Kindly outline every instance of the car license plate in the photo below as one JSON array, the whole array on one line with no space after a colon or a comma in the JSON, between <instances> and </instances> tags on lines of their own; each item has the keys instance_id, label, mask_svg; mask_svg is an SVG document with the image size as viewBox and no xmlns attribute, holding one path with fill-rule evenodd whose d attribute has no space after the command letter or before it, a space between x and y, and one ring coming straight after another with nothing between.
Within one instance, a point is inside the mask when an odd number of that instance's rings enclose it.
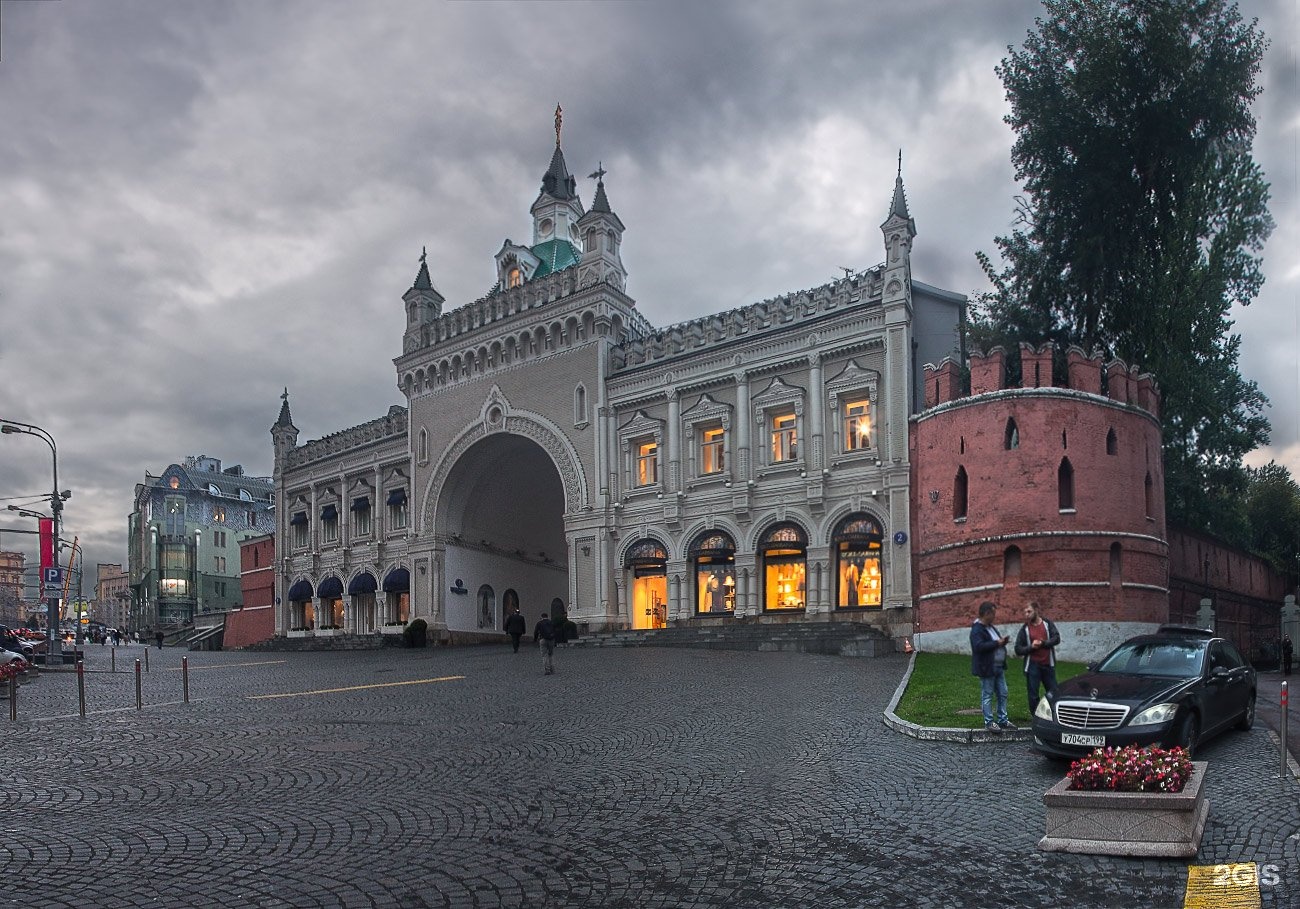
<instances>
[{"instance_id":1,"label":"car license plate","mask_svg":"<svg viewBox=\"0 0 1300 909\"><path fill-rule=\"evenodd\" d=\"M1092 747L1104 747L1106 743L1103 735L1087 735L1068 733L1061 733L1061 743L1065 745L1070 745Z\"/></svg>"}]
</instances>

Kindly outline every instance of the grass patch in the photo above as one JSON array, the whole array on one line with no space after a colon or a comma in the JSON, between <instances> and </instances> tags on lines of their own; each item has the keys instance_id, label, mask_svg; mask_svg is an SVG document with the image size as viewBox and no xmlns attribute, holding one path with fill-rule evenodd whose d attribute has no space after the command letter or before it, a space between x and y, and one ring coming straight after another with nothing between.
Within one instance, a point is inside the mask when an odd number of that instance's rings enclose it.
<instances>
[{"instance_id":1,"label":"grass patch","mask_svg":"<svg viewBox=\"0 0 1300 909\"><path fill-rule=\"evenodd\" d=\"M980 680L971 674L971 658L969 654L918 653L910 680L895 712L901 718L919 725L979 729L984 725L980 709ZM1008 660L1006 675L1008 690L1008 713L1012 723L1027 728L1031 719L1028 707L1027 692L1022 660L1014 657ZM1060 661L1056 667L1058 684L1086 670L1085 664ZM974 711L963 715L962 710Z\"/></svg>"}]
</instances>

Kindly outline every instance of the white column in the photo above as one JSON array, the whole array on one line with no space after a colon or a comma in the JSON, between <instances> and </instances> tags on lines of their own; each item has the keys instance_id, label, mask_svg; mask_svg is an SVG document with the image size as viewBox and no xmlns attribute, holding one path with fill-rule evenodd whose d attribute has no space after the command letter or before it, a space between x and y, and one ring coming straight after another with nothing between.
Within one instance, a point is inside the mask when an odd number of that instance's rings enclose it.
<instances>
[{"instance_id":1,"label":"white column","mask_svg":"<svg viewBox=\"0 0 1300 909\"><path fill-rule=\"evenodd\" d=\"M681 489L680 410L680 398L678 392L674 389L669 392L668 409L667 446L668 450L667 457L668 475L664 484L665 491L675 491Z\"/></svg>"},{"instance_id":2,"label":"white column","mask_svg":"<svg viewBox=\"0 0 1300 909\"><path fill-rule=\"evenodd\" d=\"M807 463L809 471L819 470L825 465L824 430L824 412L823 370L819 355L814 355L810 360L810 382L808 408L811 443L810 457Z\"/></svg>"},{"instance_id":3,"label":"white column","mask_svg":"<svg viewBox=\"0 0 1300 909\"><path fill-rule=\"evenodd\" d=\"M735 375L736 387L737 413L735 423L737 457L736 462L735 481L743 483L752 477L750 441L752 421L748 380L744 372Z\"/></svg>"}]
</instances>

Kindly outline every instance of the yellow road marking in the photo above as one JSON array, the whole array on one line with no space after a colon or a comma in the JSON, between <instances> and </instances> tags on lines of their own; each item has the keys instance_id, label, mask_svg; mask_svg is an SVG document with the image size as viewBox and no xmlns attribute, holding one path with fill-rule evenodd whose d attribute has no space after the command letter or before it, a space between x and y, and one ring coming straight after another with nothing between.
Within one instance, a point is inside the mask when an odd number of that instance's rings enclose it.
<instances>
[{"instance_id":1,"label":"yellow road marking","mask_svg":"<svg viewBox=\"0 0 1300 909\"><path fill-rule=\"evenodd\" d=\"M464 676L456 675L436 678L353 686L297 692L250 696L246 696L246 699L276 699L355 691L434 683L464 679Z\"/></svg>"},{"instance_id":2,"label":"yellow road marking","mask_svg":"<svg viewBox=\"0 0 1300 909\"><path fill-rule=\"evenodd\" d=\"M1258 865L1253 862L1204 866L1188 865L1188 878L1183 909L1261 909L1261 900Z\"/></svg>"},{"instance_id":3,"label":"yellow road marking","mask_svg":"<svg viewBox=\"0 0 1300 909\"><path fill-rule=\"evenodd\" d=\"M240 667L272 665L277 665L289 662L285 660L246 662L228 664L213 664L198 666L189 666L190 671L213 669L222 669ZM178 672L182 671L182 667L169 667L164 671Z\"/></svg>"}]
</instances>

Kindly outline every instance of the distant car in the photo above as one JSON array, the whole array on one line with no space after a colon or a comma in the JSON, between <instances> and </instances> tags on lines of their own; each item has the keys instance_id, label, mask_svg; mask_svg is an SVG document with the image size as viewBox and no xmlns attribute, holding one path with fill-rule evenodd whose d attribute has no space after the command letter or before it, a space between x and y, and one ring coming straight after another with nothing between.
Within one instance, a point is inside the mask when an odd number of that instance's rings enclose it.
<instances>
[{"instance_id":1,"label":"distant car","mask_svg":"<svg viewBox=\"0 0 1300 909\"><path fill-rule=\"evenodd\" d=\"M22 664L21 668L26 669L28 661L21 653L0 649L0 665L12 663L16 662Z\"/></svg>"},{"instance_id":2,"label":"distant car","mask_svg":"<svg viewBox=\"0 0 1300 909\"><path fill-rule=\"evenodd\" d=\"M8 634L6 635L0 635L0 647L7 651L16 652L28 658L36 652L36 645L34 642L15 634Z\"/></svg>"},{"instance_id":3,"label":"distant car","mask_svg":"<svg viewBox=\"0 0 1300 909\"><path fill-rule=\"evenodd\" d=\"M1232 726L1248 731L1254 723L1257 688L1256 674L1231 642L1208 630L1166 624L1154 634L1137 636L1120 645L1087 672L1061 683L1054 697L1041 698L1032 720L1033 746L1048 756L1073 758L1085 755L1097 747L1158 744L1163 747L1181 746L1193 754L1200 743Z\"/></svg>"}]
</instances>

